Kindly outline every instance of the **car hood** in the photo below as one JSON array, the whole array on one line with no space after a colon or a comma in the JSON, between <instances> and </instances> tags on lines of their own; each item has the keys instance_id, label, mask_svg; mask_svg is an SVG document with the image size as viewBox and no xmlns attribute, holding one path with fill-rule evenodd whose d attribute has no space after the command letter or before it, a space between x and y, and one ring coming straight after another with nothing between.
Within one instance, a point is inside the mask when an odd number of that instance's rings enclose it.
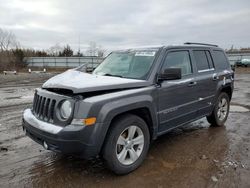
<instances>
[{"instance_id":1,"label":"car hood","mask_svg":"<svg viewBox=\"0 0 250 188\"><path fill-rule=\"evenodd\" d=\"M73 93L81 93L88 92L105 90L124 89L143 87L151 85L149 81L133 79L129 79L109 76L103 76L90 74L82 72L75 70L69 70L65 72L51 78L43 84L42 88L47 89L65 89L72 90Z\"/></svg>"}]
</instances>

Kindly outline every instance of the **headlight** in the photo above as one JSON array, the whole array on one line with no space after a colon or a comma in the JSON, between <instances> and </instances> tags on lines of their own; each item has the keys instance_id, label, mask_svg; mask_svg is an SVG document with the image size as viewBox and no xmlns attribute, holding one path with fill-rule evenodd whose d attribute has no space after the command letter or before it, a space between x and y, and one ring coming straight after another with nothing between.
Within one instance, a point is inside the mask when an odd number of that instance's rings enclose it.
<instances>
[{"instance_id":1,"label":"headlight","mask_svg":"<svg viewBox=\"0 0 250 188\"><path fill-rule=\"evenodd\" d=\"M63 102L60 109L60 114L63 119L67 119L71 116L72 110L72 105L70 101L67 100Z\"/></svg>"}]
</instances>

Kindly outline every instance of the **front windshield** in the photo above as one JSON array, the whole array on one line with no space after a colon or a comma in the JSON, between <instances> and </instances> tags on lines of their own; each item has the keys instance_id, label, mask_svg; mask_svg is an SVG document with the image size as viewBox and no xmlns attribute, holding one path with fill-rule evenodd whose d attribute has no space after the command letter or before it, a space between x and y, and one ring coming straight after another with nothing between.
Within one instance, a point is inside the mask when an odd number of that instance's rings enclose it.
<instances>
[{"instance_id":1,"label":"front windshield","mask_svg":"<svg viewBox=\"0 0 250 188\"><path fill-rule=\"evenodd\" d=\"M113 76L125 78L140 79L146 79L152 64L155 57L156 51L152 51L146 50L148 51L140 51L114 52L109 55L95 70L92 74L107 76Z\"/></svg>"}]
</instances>

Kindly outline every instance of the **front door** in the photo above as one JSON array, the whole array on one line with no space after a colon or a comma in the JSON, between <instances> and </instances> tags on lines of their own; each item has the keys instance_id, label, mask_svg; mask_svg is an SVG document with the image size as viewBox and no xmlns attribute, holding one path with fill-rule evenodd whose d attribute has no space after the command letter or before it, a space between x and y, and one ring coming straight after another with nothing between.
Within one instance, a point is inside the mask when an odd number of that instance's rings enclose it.
<instances>
[{"instance_id":1,"label":"front door","mask_svg":"<svg viewBox=\"0 0 250 188\"><path fill-rule=\"evenodd\" d=\"M196 90L197 82L193 72L194 72L190 57L190 50L170 50L167 54L164 60L163 67L162 65L161 71L167 68L181 68L182 74L182 78L177 80L169 80L163 81L158 89L158 116L160 125L159 128L159 132L162 133L195 118L197 114L197 94Z\"/></svg>"}]
</instances>

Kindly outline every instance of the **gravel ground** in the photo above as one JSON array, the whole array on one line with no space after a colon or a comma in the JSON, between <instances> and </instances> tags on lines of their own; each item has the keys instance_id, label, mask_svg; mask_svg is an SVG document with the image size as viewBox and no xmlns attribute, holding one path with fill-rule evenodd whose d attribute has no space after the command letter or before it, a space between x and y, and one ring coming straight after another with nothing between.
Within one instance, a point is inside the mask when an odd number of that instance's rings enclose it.
<instances>
[{"instance_id":1,"label":"gravel ground","mask_svg":"<svg viewBox=\"0 0 250 188\"><path fill-rule=\"evenodd\" d=\"M224 127L214 128L210 127L206 120L202 119L162 136L153 143L146 160L140 168L131 174L124 176L117 176L108 171L104 166L101 160L97 158L90 161L86 161L75 157L67 157L45 150L22 133L21 122L22 111L26 108L31 106L33 93L35 88L40 87L42 83L55 74L25 74L0 76L0 177L1 187L160 187L250 187L249 177L250 173L250 74L242 69L238 69L235 79L235 90L233 96L231 110L229 117Z\"/></svg>"}]
</instances>

